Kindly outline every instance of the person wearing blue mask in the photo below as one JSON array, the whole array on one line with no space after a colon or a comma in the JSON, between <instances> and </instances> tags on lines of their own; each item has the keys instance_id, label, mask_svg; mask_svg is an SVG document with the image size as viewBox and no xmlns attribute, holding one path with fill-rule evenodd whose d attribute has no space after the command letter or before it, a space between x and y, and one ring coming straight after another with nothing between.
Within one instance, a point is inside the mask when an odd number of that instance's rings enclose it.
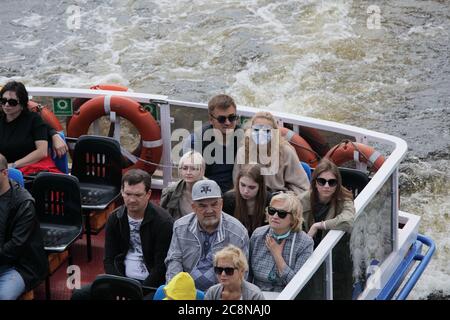
<instances>
[{"instance_id":1,"label":"person wearing blue mask","mask_svg":"<svg viewBox=\"0 0 450 320\"><path fill-rule=\"evenodd\" d=\"M248 122L248 126L244 140L244 144L238 149L235 163L233 171L234 184L243 165L259 163L262 167L261 174L265 176L266 186L270 192L283 191L291 191L300 197L309 189L309 181L305 171L299 164L299 159L294 149L284 137L282 137L278 128L277 121L271 113L262 111L255 114Z\"/></svg>"},{"instance_id":2,"label":"person wearing blue mask","mask_svg":"<svg viewBox=\"0 0 450 320\"><path fill-rule=\"evenodd\" d=\"M311 255L313 251L313 239L302 230L303 217L302 216L302 206L297 196L291 192L280 192L272 197L270 204L266 209L266 216L269 224L255 229L250 239L250 266L249 281L251 281L263 291L281 292L284 288L292 279Z\"/></svg>"}]
</instances>

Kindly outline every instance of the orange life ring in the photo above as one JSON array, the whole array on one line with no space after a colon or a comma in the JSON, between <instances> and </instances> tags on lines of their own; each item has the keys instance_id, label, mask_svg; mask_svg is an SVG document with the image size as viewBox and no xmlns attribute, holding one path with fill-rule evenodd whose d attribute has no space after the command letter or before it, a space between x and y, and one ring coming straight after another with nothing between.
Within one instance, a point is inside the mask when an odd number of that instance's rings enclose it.
<instances>
[{"instance_id":1,"label":"orange life ring","mask_svg":"<svg viewBox=\"0 0 450 320\"><path fill-rule=\"evenodd\" d=\"M323 157L330 149L330 147L327 141L323 136L318 129L312 128L311 127L299 126L299 132L302 138L306 140L314 151L316 151L320 157Z\"/></svg>"},{"instance_id":2,"label":"orange life ring","mask_svg":"<svg viewBox=\"0 0 450 320\"><path fill-rule=\"evenodd\" d=\"M308 142L292 130L283 127L279 129L283 137L285 137L291 144L295 149L300 161L306 162L310 167L315 168L319 162L319 158L317 153L312 149Z\"/></svg>"},{"instance_id":3,"label":"orange life ring","mask_svg":"<svg viewBox=\"0 0 450 320\"><path fill-rule=\"evenodd\" d=\"M49 110L46 106L43 106L35 102L30 100L27 106L30 111L36 112L40 114L43 120L47 123L54 129L59 132L64 130L61 124L58 119L53 112Z\"/></svg>"},{"instance_id":4,"label":"orange life ring","mask_svg":"<svg viewBox=\"0 0 450 320\"><path fill-rule=\"evenodd\" d=\"M104 90L119 91L123 91L125 92L129 90L127 87L121 85L113 84L100 84L92 86L91 85L90 89L97 90Z\"/></svg>"},{"instance_id":5,"label":"orange life ring","mask_svg":"<svg viewBox=\"0 0 450 320\"><path fill-rule=\"evenodd\" d=\"M83 104L77 112L73 116L67 128L67 136L77 138L82 135L87 133L91 123L103 116L108 114L112 111L117 113L117 115L127 119L134 125L141 135L142 145L138 161L124 170L128 170L132 168L139 168L151 173L155 171L157 164L159 164L162 154L162 144L160 128L158 124L150 113L145 110L139 103L129 98L117 96L100 96L91 99Z\"/></svg>"},{"instance_id":6,"label":"orange life ring","mask_svg":"<svg viewBox=\"0 0 450 320\"><path fill-rule=\"evenodd\" d=\"M106 90L117 91L121 91L125 92L129 90L127 87L121 85L113 84L97 84L99 85L94 85L90 87L90 89L95 90ZM73 111L74 113L79 110L79 108L87 101L91 99L86 98L75 98L73 101ZM68 127L71 117L68 117L66 121L66 127Z\"/></svg>"},{"instance_id":7,"label":"orange life ring","mask_svg":"<svg viewBox=\"0 0 450 320\"><path fill-rule=\"evenodd\" d=\"M91 90L103 90L120 91L124 92L129 91L128 87L116 84L98 84L90 87ZM76 113L82 105L91 99L85 98L74 98L73 101L73 112ZM141 143L139 143L137 147L130 153L137 157L138 157L141 152ZM114 124L111 124L109 129L108 136L111 137L114 131ZM66 127L68 127L72 117L66 117ZM124 161L129 165L131 165L131 162L128 158L124 157ZM72 156L71 148L69 151Z\"/></svg>"},{"instance_id":8,"label":"orange life ring","mask_svg":"<svg viewBox=\"0 0 450 320\"><path fill-rule=\"evenodd\" d=\"M351 140L345 140L340 143L329 150L325 157L331 159L336 165L340 166L346 162L351 161L362 162L367 164L372 167L375 173L381 166L385 160L384 156L373 148L364 144L350 141Z\"/></svg>"}]
</instances>

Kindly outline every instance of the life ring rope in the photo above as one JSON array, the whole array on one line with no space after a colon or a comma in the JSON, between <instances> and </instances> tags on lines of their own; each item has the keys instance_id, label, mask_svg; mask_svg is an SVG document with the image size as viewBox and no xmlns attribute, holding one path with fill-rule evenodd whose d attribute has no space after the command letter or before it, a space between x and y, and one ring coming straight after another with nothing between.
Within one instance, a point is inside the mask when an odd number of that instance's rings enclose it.
<instances>
[{"instance_id":1,"label":"life ring rope","mask_svg":"<svg viewBox=\"0 0 450 320\"><path fill-rule=\"evenodd\" d=\"M351 144L353 148L353 160L358 163L364 162L369 165L369 171L377 171L378 169L375 164L378 159L383 156L381 153L371 147L364 145L366 147L373 149L372 155L371 153L370 156L366 156L365 152L361 151L357 143L347 139L345 139L335 146L327 153L326 157L332 159L335 152L342 146L349 144ZM362 157L363 161L360 160ZM384 163L384 158L383 161Z\"/></svg>"},{"instance_id":2,"label":"life ring rope","mask_svg":"<svg viewBox=\"0 0 450 320\"><path fill-rule=\"evenodd\" d=\"M318 163L320 161L321 157L316 151L312 149L308 142L302 137L292 130L284 127L280 128L282 136L293 146L295 150L300 161L306 162L310 167L315 167Z\"/></svg>"},{"instance_id":3,"label":"life ring rope","mask_svg":"<svg viewBox=\"0 0 450 320\"><path fill-rule=\"evenodd\" d=\"M320 161L321 157L316 151L315 151L311 148L309 148L295 142L295 141L289 139L293 136L293 135L290 137L286 136L287 139L289 143L294 145L300 148L315 154ZM295 134L291 129L290 132L293 132Z\"/></svg>"}]
</instances>

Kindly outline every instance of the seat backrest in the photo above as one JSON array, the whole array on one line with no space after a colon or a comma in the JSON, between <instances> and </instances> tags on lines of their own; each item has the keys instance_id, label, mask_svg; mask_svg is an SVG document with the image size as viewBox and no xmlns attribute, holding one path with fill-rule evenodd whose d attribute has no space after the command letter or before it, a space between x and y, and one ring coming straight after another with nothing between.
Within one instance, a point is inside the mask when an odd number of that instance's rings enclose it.
<instances>
[{"instance_id":1,"label":"seat backrest","mask_svg":"<svg viewBox=\"0 0 450 320\"><path fill-rule=\"evenodd\" d=\"M9 168L8 170L8 174L9 178L17 182L20 186L24 187L24 180L22 172L20 170L13 168Z\"/></svg>"},{"instance_id":2,"label":"seat backrest","mask_svg":"<svg viewBox=\"0 0 450 320\"><path fill-rule=\"evenodd\" d=\"M65 225L82 226L82 215L80 189L77 177L64 174L41 172L35 178L32 189L32 194L35 200L36 211L40 223L47 223Z\"/></svg>"},{"instance_id":3,"label":"seat backrest","mask_svg":"<svg viewBox=\"0 0 450 320\"><path fill-rule=\"evenodd\" d=\"M115 140L108 137L89 135L84 135L79 138L75 146L73 154L72 175L76 176L81 183L95 183L114 186L120 188L122 176L122 157L119 143Z\"/></svg>"},{"instance_id":4,"label":"seat backrest","mask_svg":"<svg viewBox=\"0 0 450 320\"><path fill-rule=\"evenodd\" d=\"M57 155L53 153L52 148L51 139L49 142L49 146L51 157L57 168L62 172L66 174L70 173L69 172L68 161L68 153L64 154L60 159ZM62 131L58 132L59 136L65 141L66 141L64 133Z\"/></svg>"},{"instance_id":5,"label":"seat backrest","mask_svg":"<svg viewBox=\"0 0 450 320\"><path fill-rule=\"evenodd\" d=\"M143 300L143 293L141 285L137 280L129 278L112 275L104 274L96 277L91 287L91 295L92 299L97 300Z\"/></svg>"},{"instance_id":6,"label":"seat backrest","mask_svg":"<svg viewBox=\"0 0 450 320\"><path fill-rule=\"evenodd\" d=\"M307 163L300 161L302 167L307 175L307 176L309 180L310 182L311 180L311 169L310 167Z\"/></svg>"},{"instance_id":7,"label":"seat backrest","mask_svg":"<svg viewBox=\"0 0 450 320\"><path fill-rule=\"evenodd\" d=\"M158 287L153 297L153 300L163 300L166 296L164 290L165 285L162 285ZM204 300L204 295L205 295L203 291L197 289L196 292L196 300Z\"/></svg>"},{"instance_id":8,"label":"seat backrest","mask_svg":"<svg viewBox=\"0 0 450 320\"><path fill-rule=\"evenodd\" d=\"M365 172L356 169L346 168L340 167L339 169L342 179L342 184L353 193L353 198L356 198L359 193L363 190L370 180L368 176Z\"/></svg>"}]
</instances>

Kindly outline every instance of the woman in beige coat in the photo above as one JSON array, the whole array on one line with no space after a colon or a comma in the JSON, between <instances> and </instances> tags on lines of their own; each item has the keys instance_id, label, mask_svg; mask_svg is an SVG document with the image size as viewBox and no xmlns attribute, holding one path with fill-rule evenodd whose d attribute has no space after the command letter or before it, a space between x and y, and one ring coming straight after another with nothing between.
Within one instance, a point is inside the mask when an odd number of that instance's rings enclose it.
<instances>
[{"instance_id":1,"label":"woman in beige coat","mask_svg":"<svg viewBox=\"0 0 450 320\"><path fill-rule=\"evenodd\" d=\"M235 163L233 171L233 178L235 186L239 171L246 164L258 164L262 165L261 174L265 176L266 186L270 192L283 191L292 191L299 197L309 189L309 184L307 175L301 165L294 148L281 136L276 119L270 112L261 111L256 113L248 122L243 145L238 149Z\"/></svg>"},{"instance_id":2,"label":"woman in beige coat","mask_svg":"<svg viewBox=\"0 0 450 320\"><path fill-rule=\"evenodd\" d=\"M327 159L322 159L314 171L311 178L311 185L310 189L302 198L304 222L305 231L314 239L316 246L325 235L328 230L341 230L350 233L352 229L355 213L352 193L342 185L342 179L338 167L333 163Z\"/></svg>"}]
</instances>

